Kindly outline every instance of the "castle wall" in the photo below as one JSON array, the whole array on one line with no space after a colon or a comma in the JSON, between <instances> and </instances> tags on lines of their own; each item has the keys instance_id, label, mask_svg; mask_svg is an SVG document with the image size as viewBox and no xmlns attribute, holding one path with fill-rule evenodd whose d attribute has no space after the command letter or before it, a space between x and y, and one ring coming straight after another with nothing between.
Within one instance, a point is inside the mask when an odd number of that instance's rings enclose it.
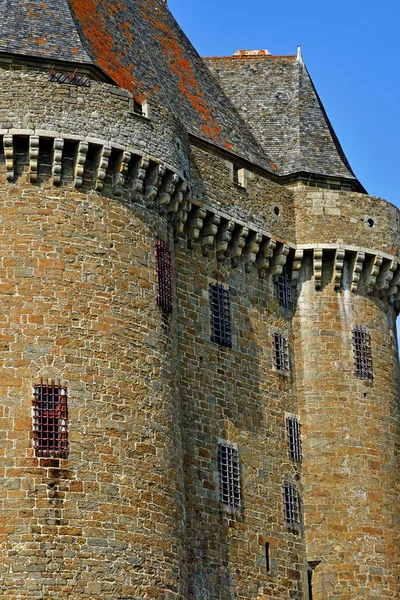
<instances>
[{"instance_id":1,"label":"castle wall","mask_svg":"<svg viewBox=\"0 0 400 600\"><path fill-rule=\"evenodd\" d=\"M259 277L256 267L246 273L243 260L233 268L229 255L223 260L217 260L215 243L206 256L202 254L200 241L190 250L184 235L176 247L179 341L185 458L185 480L187 504L187 533L189 580L189 598L194 600L240 598L251 600L255 598L304 598L306 593L306 561L303 531L291 531L285 522L283 503L283 481L292 481L301 489L300 466L289 459L285 434L285 415L298 412L292 377L279 374L273 365L272 332L283 331L292 344L291 311L279 307L272 279ZM219 158L194 150L195 167L191 170L202 179L193 182L193 201L198 200L201 185L203 202L229 212L239 211L242 219L259 209L254 219L262 217L270 225L277 200L286 209L289 205L289 194L274 184L253 179L246 190L240 190L231 181L228 167ZM242 510L233 513L221 504L218 468L218 443L222 439L238 445L241 463ZM230 289L233 340L232 348L224 348L211 341L209 284L220 280ZM280 235L288 235L293 222L288 210L274 224ZM269 544L269 571L266 565L266 544Z\"/></svg>"},{"instance_id":2,"label":"castle wall","mask_svg":"<svg viewBox=\"0 0 400 600\"><path fill-rule=\"evenodd\" d=\"M29 71L20 72L0 70L0 78L2 94L0 109L0 134L21 130L33 134L57 138L77 136L77 139L106 140L110 146L127 150L134 148L136 152L156 158L183 175L188 168L188 147L187 134L182 125L170 112L154 103L150 107L150 120L134 113L131 93L126 90L103 83L92 81L90 87L77 87L49 82L47 74Z\"/></svg>"},{"instance_id":3,"label":"castle wall","mask_svg":"<svg viewBox=\"0 0 400 600\"><path fill-rule=\"evenodd\" d=\"M383 199L358 193L300 187L293 189L297 240L298 244L319 244L338 243L378 250L395 256L399 254L400 232L400 218L398 209Z\"/></svg>"},{"instance_id":4,"label":"castle wall","mask_svg":"<svg viewBox=\"0 0 400 600\"><path fill-rule=\"evenodd\" d=\"M4 183L4 165L0 187L0 299L0 420L2 481L0 487L1 528L0 533L0 598L7 600L20 599L78 598L83 600L143 597L185 598L185 575L184 524L180 406L177 376L177 347L174 321L167 334L160 310L155 303L155 272L154 241L157 234L167 235L165 219L152 223L147 211L91 193L81 194L70 186L30 185L24 172L15 184ZM32 443L32 413L33 385L43 378L58 380L69 389L69 458L35 458Z\"/></svg>"},{"instance_id":5,"label":"castle wall","mask_svg":"<svg viewBox=\"0 0 400 600\"><path fill-rule=\"evenodd\" d=\"M384 295L394 278L388 267L384 275L389 281L371 293L367 286L371 271L362 251L358 273L355 277L354 253L359 245L368 253L368 247L376 252L394 252L398 249L397 210L384 201L366 196L304 189L296 198L297 204L298 241L303 242L313 240L326 248L316 260L312 250L305 250L298 285L299 296L294 320L297 392L302 425L304 456L303 468L305 524L308 560L313 563L313 596L316 600L397 598L399 593L400 556L398 487L399 465L398 447L400 436L399 372L395 312ZM373 379L361 379L356 376L352 334L355 325L363 325L371 336ZM343 251L340 282L334 278L335 251L328 247L333 243L349 244L352 251ZM372 228L365 222L370 218L374 220Z\"/></svg>"}]
</instances>

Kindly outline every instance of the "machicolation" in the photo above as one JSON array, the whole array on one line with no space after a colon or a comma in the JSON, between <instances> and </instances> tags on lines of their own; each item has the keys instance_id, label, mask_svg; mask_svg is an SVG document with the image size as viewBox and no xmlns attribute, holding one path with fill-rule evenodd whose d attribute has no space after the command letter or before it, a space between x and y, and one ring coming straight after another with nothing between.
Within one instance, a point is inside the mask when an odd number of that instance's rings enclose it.
<instances>
[{"instance_id":1,"label":"machicolation","mask_svg":"<svg viewBox=\"0 0 400 600\"><path fill-rule=\"evenodd\" d=\"M55 1L45 4L15 0L0 3L0 419L2 481L0 487L0 600L311 600L396 600L400 593L399 369L396 318L400 310L400 213L393 205L368 194L351 169L310 78L301 54L274 57L267 51L237 51L233 56L201 59L177 25L164 0Z\"/></svg>"}]
</instances>

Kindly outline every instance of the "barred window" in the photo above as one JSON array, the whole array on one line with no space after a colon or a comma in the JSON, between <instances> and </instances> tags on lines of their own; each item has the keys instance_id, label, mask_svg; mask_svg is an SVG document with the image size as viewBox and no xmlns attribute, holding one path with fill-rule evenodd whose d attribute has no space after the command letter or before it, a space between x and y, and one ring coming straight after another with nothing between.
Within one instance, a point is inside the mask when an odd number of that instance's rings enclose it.
<instances>
[{"instance_id":1,"label":"barred window","mask_svg":"<svg viewBox=\"0 0 400 600\"><path fill-rule=\"evenodd\" d=\"M233 509L240 509L241 505L240 474L240 465L239 452L233 445L228 442L221 442L218 446L218 465L220 489L220 499L221 503Z\"/></svg>"},{"instance_id":2,"label":"barred window","mask_svg":"<svg viewBox=\"0 0 400 600\"><path fill-rule=\"evenodd\" d=\"M287 437L288 451L289 457L293 460L297 462L302 462L302 454L301 431L301 425L299 421L296 417L288 417L286 420Z\"/></svg>"},{"instance_id":3,"label":"barred window","mask_svg":"<svg viewBox=\"0 0 400 600\"><path fill-rule=\"evenodd\" d=\"M173 289L172 266L172 259L171 252L167 243L162 240L157 240L156 245L156 265L157 287L157 304L166 312L171 313L173 309Z\"/></svg>"},{"instance_id":4,"label":"barred window","mask_svg":"<svg viewBox=\"0 0 400 600\"><path fill-rule=\"evenodd\" d=\"M36 456L42 456L66 458L68 453L68 420L67 397L67 388L54 384L54 381L50 384L41 382L41 385L34 385L33 412L33 442Z\"/></svg>"},{"instance_id":5,"label":"barred window","mask_svg":"<svg viewBox=\"0 0 400 600\"><path fill-rule=\"evenodd\" d=\"M353 346L354 354L355 374L358 378L366 380L372 380L373 378L372 351L371 353L371 336L365 327L357 325L353 328Z\"/></svg>"},{"instance_id":6,"label":"barred window","mask_svg":"<svg viewBox=\"0 0 400 600\"><path fill-rule=\"evenodd\" d=\"M299 528L300 524L300 504L298 492L295 486L291 483L286 483L283 487L283 491L284 513L286 523L291 527L295 529Z\"/></svg>"},{"instance_id":7,"label":"barred window","mask_svg":"<svg viewBox=\"0 0 400 600\"><path fill-rule=\"evenodd\" d=\"M284 375L288 375L290 372L289 349L288 340L283 334L277 333L273 333L273 344L274 362L276 370Z\"/></svg>"},{"instance_id":8,"label":"barred window","mask_svg":"<svg viewBox=\"0 0 400 600\"><path fill-rule=\"evenodd\" d=\"M293 305L292 300L292 287L291 278L289 274L285 268L284 268L281 274L275 278L277 299L280 306L287 309L291 309Z\"/></svg>"},{"instance_id":9,"label":"barred window","mask_svg":"<svg viewBox=\"0 0 400 600\"><path fill-rule=\"evenodd\" d=\"M230 296L229 289L225 289L223 285L218 282L209 286L211 314L211 340L220 345L231 348L232 344L231 319Z\"/></svg>"}]
</instances>

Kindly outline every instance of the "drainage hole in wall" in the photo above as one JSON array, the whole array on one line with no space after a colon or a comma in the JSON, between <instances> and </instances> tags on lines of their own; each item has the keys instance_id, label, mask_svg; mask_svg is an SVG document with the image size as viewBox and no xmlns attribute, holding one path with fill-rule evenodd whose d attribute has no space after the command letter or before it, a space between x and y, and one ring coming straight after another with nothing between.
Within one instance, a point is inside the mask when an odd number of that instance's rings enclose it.
<instances>
[{"instance_id":1,"label":"drainage hole in wall","mask_svg":"<svg viewBox=\"0 0 400 600\"><path fill-rule=\"evenodd\" d=\"M275 206L274 209L274 214L277 216L281 215L280 214L280 210L278 206Z\"/></svg>"},{"instance_id":2,"label":"drainage hole in wall","mask_svg":"<svg viewBox=\"0 0 400 600\"><path fill-rule=\"evenodd\" d=\"M375 223L373 219L369 218L366 222L368 227L370 228L374 227L374 225Z\"/></svg>"}]
</instances>

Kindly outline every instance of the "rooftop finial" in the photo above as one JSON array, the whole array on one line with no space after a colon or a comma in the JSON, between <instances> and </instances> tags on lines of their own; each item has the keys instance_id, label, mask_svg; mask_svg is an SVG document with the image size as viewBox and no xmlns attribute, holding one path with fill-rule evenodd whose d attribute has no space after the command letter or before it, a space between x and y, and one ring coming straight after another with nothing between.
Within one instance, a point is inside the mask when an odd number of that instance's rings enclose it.
<instances>
[{"instance_id":1,"label":"rooftop finial","mask_svg":"<svg viewBox=\"0 0 400 600\"><path fill-rule=\"evenodd\" d=\"M303 63L303 59L302 54L301 47L299 44L297 47L297 62L302 63Z\"/></svg>"}]
</instances>

